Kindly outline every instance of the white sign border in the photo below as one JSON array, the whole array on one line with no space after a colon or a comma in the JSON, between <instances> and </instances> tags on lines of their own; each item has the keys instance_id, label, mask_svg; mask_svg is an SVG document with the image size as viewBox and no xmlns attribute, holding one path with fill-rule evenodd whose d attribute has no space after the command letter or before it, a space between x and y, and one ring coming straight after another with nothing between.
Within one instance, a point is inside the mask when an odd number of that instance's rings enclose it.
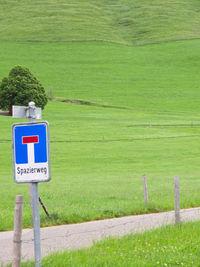
<instances>
[{"instance_id":1,"label":"white sign border","mask_svg":"<svg viewBox=\"0 0 200 267\"><path fill-rule=\"evenodd\" d=\"M40 121L38 122L32 122L16 123L12 125L12 147L13 163L13 167L14 181L17 183L34 183L43 182L47 182L51 180L51 168L50 151L50 144L49 127L49 123L46 121ZM39 124L44 124L46 125L47 143L47 153L48 171L48 179L30 179L19 181L19 179L17 179L15 174L16 170L16 166L15 151L15 127L18 126L35 125L41 125Z\"/></svg>"}]
</instances>

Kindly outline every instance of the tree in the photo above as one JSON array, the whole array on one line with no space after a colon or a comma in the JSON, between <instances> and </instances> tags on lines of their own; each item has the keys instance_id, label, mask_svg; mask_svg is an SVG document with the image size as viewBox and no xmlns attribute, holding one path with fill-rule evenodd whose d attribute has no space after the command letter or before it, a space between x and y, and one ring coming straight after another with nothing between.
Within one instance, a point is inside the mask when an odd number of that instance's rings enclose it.
<instances>
[{"instance_id":1,"label":"tree","mask_svg":"<svg viewBox=\"0 0 200 267\"><path fill-rule=\"evenodd\" d=\"M0 109L5 110L11 110L12 106L13 105L17 105L28 106L29 101L34 101L37 107L41 107L43 110L48 101L47 96L43 87L40 83L31 73L28 68L27 68L20 66L15 66L10 72L8 77L3 78L0 84Z\"/></svg>"}]
</instances>

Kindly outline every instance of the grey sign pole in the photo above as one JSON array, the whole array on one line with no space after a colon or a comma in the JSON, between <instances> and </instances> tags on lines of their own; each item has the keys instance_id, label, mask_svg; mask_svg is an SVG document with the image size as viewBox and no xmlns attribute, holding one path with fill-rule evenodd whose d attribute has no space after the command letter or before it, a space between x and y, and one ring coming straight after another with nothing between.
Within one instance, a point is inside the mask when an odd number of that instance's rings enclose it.
<instances>
[{"instance_id":1,"label":"grey sign pole","mask_svg":"<svg viewBox=\"0 0 200 267\"><path fill-rule=\"evenodd\" d=\"M28 118L30 123L17 123L12 126L12 135L13 163L14 179L16 183L29 183L30 197L31 201L33 221L34 233L34 240L35 262L35 267L41 267L41 255L40 232L40 222L39 207L39 203L38 182L48 182L51 178L50 160L49 137L49 129L48 122L43 122L37 123L35 119L41 119L41 108L35 107L35 102L30 102L28 107L22 106L12 106L13 115L12 113L13 118ZM29 127L33 127L37 126L45 126L36 129L43 129L42 132L46 131L45 132L45 138L41 137L41 141L38 143L46 142L45 148L43 147L41 148L44 153L47 157L47 161L41 161L42 166L41 169L46 172L39 173L41 177L37 176L34 171L32 176L30 176L30 172L21 178L22 172L20 175L18 168L20 169L20 164L28 165L25 162L17 161L21 152L19 154L20 148L19 142L21 145L21 138L29 137L34 137L40 138L39 136L23 136L21 131L19 127L24 127L27 129L32 129ZM28 152L28 159L31 154L31 158L33 157L34 147L32 151L29 145ZM34 162L33 169L35 170L37 166L36 162ZM30 166L27 167L30 169ZM44 209L46 213L46 209Z\"/></svg>"},{"instance_id":2,"label":"grey sign pole","mask_svg":"<svg viewBox=\"0 0 200 267\"><path fill-rule=\"evenodd\" d=\"M35 260L35 267L40 267L41 265L41 253L40 234L40 224L39 205L39 201L38 184L36 181L35 183L31 183L29 188L31 191L31 197L32 213L33 217L34 235L34 242ZM35 104L34 102L30 102L26 112L27 114L25 115L29 118L29 122L35 122L36 118L36 109Z\"/></svg>"},{"instance_id":3,"label":"grey sign pole","mask_svg":"<svg viewBox=\"0 0 200 267\"><path fill-rule=\"evenodd\" d=\"M34 234L34 242L35 260L35 267L40 267L41 265L41 253L40 236L40 223L39 206L39 200L38 187L38 183L32 183L32 198L33 216Z\"/></svg>"}]
</instances>

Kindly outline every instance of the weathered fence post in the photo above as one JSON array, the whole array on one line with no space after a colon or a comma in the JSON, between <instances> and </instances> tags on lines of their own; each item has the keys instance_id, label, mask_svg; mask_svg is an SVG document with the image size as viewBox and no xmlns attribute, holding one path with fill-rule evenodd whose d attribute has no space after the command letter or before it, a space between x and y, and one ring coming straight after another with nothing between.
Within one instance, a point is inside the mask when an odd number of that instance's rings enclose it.
<instances>
[{"instance_id":1,"label":"weathered fence post","mask_svg":"<svg viewBox=\"0 0 200 267\"><path fill-rule=\"evenodd\" d=\"M176 225L180 223L180 196L179 181L179 177L177 176L175 176L174 183L175 200L175 223Z\"/></svg>"},{"instance_id":2,"label":"weathered fence post","mask_svg":"<svg viewBox=\"0 0 200 267\"><path fill-rule=\"evenodd\" d=\"M21 242L22 228L22 218L23 200L23 196L21 195L16 195L15 206L15 212L14 225L14 229L13 248L13 256L12 267L20 267L21 257Z\"/></svg>"},{"instance_id":3,"label":"weathered fence post","mask_svg":"<svg viewBox=\"0 0 200 267\"><path fill-rule=\"evenodd\" d=\"M143 175L143 184L144 198L145 203L148 203L148 193L147 188L146 175Z\"/></svg>"}]
</instances>

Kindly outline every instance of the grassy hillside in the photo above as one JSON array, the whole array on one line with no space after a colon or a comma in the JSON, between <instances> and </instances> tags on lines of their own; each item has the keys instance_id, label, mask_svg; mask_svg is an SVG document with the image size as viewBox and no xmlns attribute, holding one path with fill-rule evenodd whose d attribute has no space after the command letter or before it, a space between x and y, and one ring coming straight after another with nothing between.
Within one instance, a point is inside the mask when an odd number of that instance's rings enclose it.
<instances>
[{"instance_id":1,"label":"grassy hillside","mask_svg":"<svg viewBox=\"0 0 200 267\"><path fill-rule=\"evenodd\" d=\"M20 1L6 0L0 0L0 40L21 41L58 41L103 40L129 44L140 44L164 41L169 40L200 38L200 3L196 0L175 0L177 1L168 0L164 1L160 0L155 0L151 1L147 0L89 0L85 1L81 0L60 0L56 1L52 0Z\"/></svg>"},{"instance_id":2,"label":"grassy hillside","mask_svg":"<svg viewBox=\"0 0 200 267\"><path fill-rule=\"evenodd\" d=\"M1 60L0 71L0 79L8 75L9 70L15 65L26 65L36 75L44 86L47 92L51 89L55 97L63 99L76 99L93 102L99 104L131 108L138 111L144 110L148 111L189 112L200 112L200 107L199 103L200 95L200 62L199 58L200 44L200 40L194 40L190 41L185 41L140 47L127 47L127 46L96 42L70 43L1 43L0 56Z\"/></svg>"},{"instance_id":3,"label":"grassy hillside","mask_svg":"<svg viewBox=\"0 0 200 267\"><path fill-rule=\"evenodd\" d=\"M68 2L60 1L0 1L0 79L7 75L13 65L25 65L41 82L47 91L53 91L54 101L50 102L43 112L43 119L48 120L50 124L51 137L52 169L53 177L50 183L40 185L40 194L48 208L51 215L49 219L41 213L41 226L47 225L74 222L140 213L173 209L173 178L176 174L180 176L183 195L181 207L198 206L200 202L199 187L200 160L199 149L200 75L199 77L200 62L199 58L200 40L170 42L138 47L104 42L64 42L72 40L104 40L129 44L144 44L177 39L199 38L199 16L200 4L196 1L141 1L75 1ZM0 116L0 179L1 183L0 230L12 229L14 198L16 194L23 194L28 203L28 194L27 185L16 185L13 180L12 173L11 140L11 124L20 120ZM143 201L141 178L143 173L147 173L150 203L146 206ZM32 225L30 206L24 205L24 228ZM84 101L91 103L86 105L69 104L70 99L80 104ZM150 124L157 125L149 128Z\"/></svg>"},{"instance_id":4,"label":"grassy hillside","mask_svg":"<svg viewBox=\"0 0 200 267\"><path fill-rule=\"evenodd\" d=\"M194 40L138 47L130 47L121 45L96 42L46 43L29 43L1 42L0 56L1 60L0 71L0 78L5 77L14 65L21 64L27 66L41 82L47 90L52 89L57 100L49 103L43 112L43 119L49 121L50 125L52 168L53 177L51 182L40 185L40 194L51 216L48 220L41 209L41 226L82 221L140 213L173 209L174 202L173 189L173 180L175 175L180 175L181 193L181 207L199 206L200 200L199 189L200 157L199 126L200 122L199 118L200 80L199 73L200 65L199 56L200 40ZM26 203L29 201L27 185L16 185L13 180L12 173L11 140L11 125L16 122L21 121L0 115L0 179L1 183L0 224L0 230L12 229L13 221L14 198L16 194L24 194ZM147 173L150 205L144 205L142 190L142 173ZM59 101L66 99L80 99L98 104L99 106L71 104ZM30 227L32 223L29 204L24 206L24 227ZM157 125L149 128L149 124ZM197 124L196 128L191 124Z\"/></svg>"}]
</instances>

